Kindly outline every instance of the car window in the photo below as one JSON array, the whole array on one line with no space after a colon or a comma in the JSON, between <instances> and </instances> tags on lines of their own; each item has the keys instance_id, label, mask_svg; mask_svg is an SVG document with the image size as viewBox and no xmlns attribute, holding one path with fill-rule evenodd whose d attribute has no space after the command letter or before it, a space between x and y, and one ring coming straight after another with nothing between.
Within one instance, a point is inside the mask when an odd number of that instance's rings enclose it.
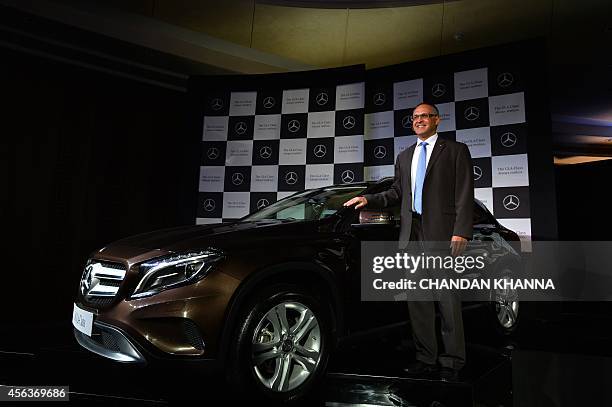
<instances>
[{"instance_id":1,"label":"car window","mask_svg":"<svg viewBox=\"0 0 612 407\"><path fill-rule=\"evenodd\" d=\"M342 187L331 187L314 190L308 190L290 196L241 219L244 220L256 220L265 219L288 220L298 220L305 221L318 220L332 215L343 208L343 203L355 196L359 195L365 190L365 186L344 186Z\"/></svg>"}]
</instances>

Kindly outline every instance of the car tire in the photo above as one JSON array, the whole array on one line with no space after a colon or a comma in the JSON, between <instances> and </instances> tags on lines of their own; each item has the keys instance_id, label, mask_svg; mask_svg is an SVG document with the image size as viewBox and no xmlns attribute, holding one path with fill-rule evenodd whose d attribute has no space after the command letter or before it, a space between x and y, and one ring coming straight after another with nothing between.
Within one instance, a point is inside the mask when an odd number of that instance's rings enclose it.
<instances>
[{"instance_id":1,"label":"car tire","mask_svg":"<svg viewBox=\"0 0 612 407\"><path fill-rule=\"evenodd\" d=\"M265 290L251 299L240 315L232 342L228 375L230 382L234 387L251 394L262 395L269 399L285 402L300 399L318 384L325 372L331 347L329 315L321 300L308 290L294 285L278 285Z\"/></svg>"},{"instance_id":2,"label":"car tire","mask_svg":"<svg viewBox=\"0 0 612 407\"><path fill-rule=\"evenodd\" d=\"M517 290L507 290L491 289L489 307L491 315L490 319L496 331L502 335L509 335L515 330L519 322L520 312L520 302ZM500 278L510 278L517 276L510 268L505 268L499 273Z\"/></svg>"}]
</instances>

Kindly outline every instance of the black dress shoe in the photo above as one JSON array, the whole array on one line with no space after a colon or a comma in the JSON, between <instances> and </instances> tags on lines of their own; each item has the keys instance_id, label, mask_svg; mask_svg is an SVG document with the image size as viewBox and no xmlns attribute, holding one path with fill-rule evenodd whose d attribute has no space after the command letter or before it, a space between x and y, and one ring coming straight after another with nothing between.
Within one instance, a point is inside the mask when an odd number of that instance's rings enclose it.
<instances>
[{"instance_id":1,"label":"black dress shoe","mask_svg":"<svg viewBox=\"0 0 612 407\"><path fill-rule=\"evenodd\" d=\"M460 380L460 374L461 370L459 369L455 369L448 367L441 367L439 371L440 378L442 381L451 382L459 382Z\"/></svg>"},{"instance_id":2,"label":"black dress shoe","mask_svg":"<svg viewBox=\"0 0 612 407\"><path fill-rule=\"evenodd\" d=\"M402 370L406 373L413 376L423 376L430 375L438 370L437 365L433 364L428 364L421 361L417 361L410 364Z\"/></svg>"}]
</instances>

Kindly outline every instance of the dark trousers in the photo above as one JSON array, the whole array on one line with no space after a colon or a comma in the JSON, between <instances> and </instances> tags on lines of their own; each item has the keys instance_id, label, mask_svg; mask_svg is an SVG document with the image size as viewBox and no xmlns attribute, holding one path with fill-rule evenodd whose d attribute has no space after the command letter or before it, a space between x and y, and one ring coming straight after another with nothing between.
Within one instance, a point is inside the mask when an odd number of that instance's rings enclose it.
<instances>
[{"instance_id":1,"label":"dark trousers","mask_svg":"<svg viewBox=\"0 0 612 407\"><path fill-rule=\"evenodd\" d=\"M416 348L416 358L424 363L433 364L437 362L442 366L457 369L463 368L465 361L465 344L461 303L459 296L451 290L442 290L436 294L437 302L441 316L441 333L444 349L444 353L438 353L435 319L435 306L433 301L408 301L408 306L414 343ZM410 241L424 241L420 219L413 217Z\"/></svg>"}]
</instances>

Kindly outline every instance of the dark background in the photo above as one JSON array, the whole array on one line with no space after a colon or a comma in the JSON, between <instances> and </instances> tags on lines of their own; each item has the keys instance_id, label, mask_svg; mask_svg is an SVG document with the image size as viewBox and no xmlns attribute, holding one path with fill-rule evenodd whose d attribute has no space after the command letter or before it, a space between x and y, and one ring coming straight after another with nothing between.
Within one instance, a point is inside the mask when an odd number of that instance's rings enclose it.
<instances>
[{"instance_id":1,"label":"dark background","mask_svg":"<svg viewBox=\"0 0 612 407\"><path fill-rule=\"evenodd\" d=\"M2 172L4 189L2 203L5 266L3 270L0 321L68 319L84 263L91 252L114 240L132 234L176 225L193 224L195 216L200 139L188 130L189 113L186 93L171 90L19 53L3 50L3 62L0 66L0 83L4 105L1 125L3 158Z\"/></svg>"}]
</instances>

